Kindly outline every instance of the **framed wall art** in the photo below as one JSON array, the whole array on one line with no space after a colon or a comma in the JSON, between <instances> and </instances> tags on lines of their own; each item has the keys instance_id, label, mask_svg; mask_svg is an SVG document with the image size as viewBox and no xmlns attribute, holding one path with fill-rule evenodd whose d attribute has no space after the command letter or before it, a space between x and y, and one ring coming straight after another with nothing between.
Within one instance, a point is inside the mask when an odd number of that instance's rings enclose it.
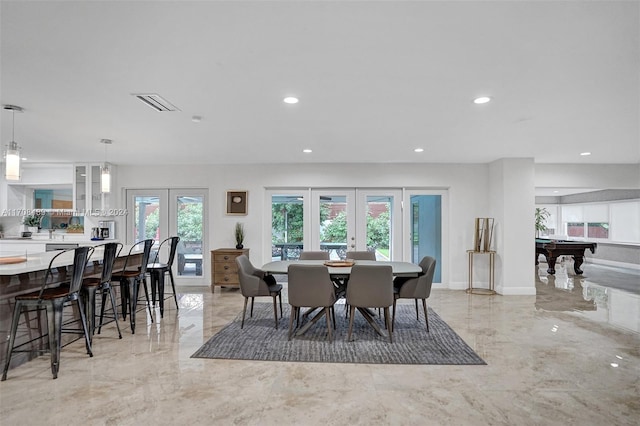
<instances>
[{"instance_id":1,"label":"framed wall art","mask_svg":"<svg viewBox=\"0 0 640 426\"><path fill-rule=\"evenodd\" d=\"M226 196L226 215L247 215L247 205L248 191L237 191L227 191Z\"/></svg>"}]
</instances>

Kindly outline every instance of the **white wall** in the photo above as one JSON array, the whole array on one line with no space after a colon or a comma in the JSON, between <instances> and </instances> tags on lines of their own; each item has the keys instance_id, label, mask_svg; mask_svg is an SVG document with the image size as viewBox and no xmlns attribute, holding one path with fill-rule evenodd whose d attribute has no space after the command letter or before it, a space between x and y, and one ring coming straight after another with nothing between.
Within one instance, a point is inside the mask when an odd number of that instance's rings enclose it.
<instances>
[{"instance_id":1,"label":"white wall","mask_svg":"<svg viewBox=\"0 0 640 426\"><path fill-rule=\"evenodd\" d=\"M251 248L251 259L258 266L268 261L270 242L264 238L264 191L266 187L333 187L400 187L446 189L449 193L449 252L442 254L446 259L450 288L465 288L467 284L467 265L466 250L473 248L474 217L497 217L498 261L497 275L499 288L505 294L530 291L534 267L534 248L524 245L522 241L533 239L534 186L625 188L639 188L639 165L533 165L533 159L516 159L486 164L295 164L147 166L118 166L117 171L118 192L113 207L124 207L123 196L125 188L173 188L188 187L209 188L209 249L234 246L233 227L237 221L244 222L247 235L245 246ZM234 189L249 191L248 216L225 216L225 191ZM509 269L504 271L503 254L509 257ZM124 223L118 223L119 229L122 233Z\"/></svg>"},{"instance_id":2,"label":"white wall","mask_svg":"<svg viewBox=\"0 0 640 426\"><path fill-rule=\"evenodd\" d=\"M156 167L119 166L117 170L117 180L122 189L116 202L123 207L122 198L124 189L145 188L192 187L209 188L209 249L234 246L233 227L239 221L245 224L246 237L244 245L251 249L251 259L258 266L270 260L270 240L265 240L263 230L265 213L264 188L290 187L340 188L395 187L445 189L449 190L449 253L443 254L447 260L449 285L454 288L465 288L467 283L466 250L472 248L475 216L487 216L490 212L488 202L488 165L424 164L369 164L270 164L263 165L160 166ZM226 190L249 190L248 216L225 216L225 198ZM119 229L125 229L121 223Z\"/></svg>"}]
</instances>

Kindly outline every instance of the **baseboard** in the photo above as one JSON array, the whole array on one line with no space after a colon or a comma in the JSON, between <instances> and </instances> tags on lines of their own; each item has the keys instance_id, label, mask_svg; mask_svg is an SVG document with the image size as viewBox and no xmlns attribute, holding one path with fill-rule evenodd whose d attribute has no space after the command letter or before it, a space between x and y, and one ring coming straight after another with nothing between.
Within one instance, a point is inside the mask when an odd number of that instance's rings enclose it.
<instances>
[{"instance_id":1,"label":"baseboard","mask_svg":"<svg viewBox=\"0 0 640 426\"><path fill-rule=\"evenodd\" d=\"M593 258L589 258L588 263L604 265L630 269L640 270L640 264L636 264L621 262L602 259Z\"/></svg>"}]
</instances>

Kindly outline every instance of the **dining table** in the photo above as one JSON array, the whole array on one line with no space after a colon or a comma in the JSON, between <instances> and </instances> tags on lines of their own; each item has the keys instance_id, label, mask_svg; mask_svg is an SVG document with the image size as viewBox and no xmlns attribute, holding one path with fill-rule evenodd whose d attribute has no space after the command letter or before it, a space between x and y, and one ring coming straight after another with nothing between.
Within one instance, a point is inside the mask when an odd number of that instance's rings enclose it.
<instances>
[{"instance_id":1,"label":"dining table","mask_svg":"<svg viewBox=\"0 0 640 426\"><path fill-rule=\"evenodd\" d=\"M336 294L342 296L346 293L346 289L351 271L352 265L388 265L392 267L392 273L394 277L417 277L422 271L420 266L411 262L393 261L362 260L346 261L306 260L286 260L282 261L273 261L265 264L260 268L266 273L272 275L283 274L287 274L289 265L293 264L312 265L326 265L330 276L336 287ZM384 334L373 318L375 314L367 308L357 308L378 334L384 337ZM312 325L320 319L322 311L319 311L312 319L296 332L296 335L304 334ZM318 308L312 308L303 315L307 317Z\"/></svg>"}]
</instances>

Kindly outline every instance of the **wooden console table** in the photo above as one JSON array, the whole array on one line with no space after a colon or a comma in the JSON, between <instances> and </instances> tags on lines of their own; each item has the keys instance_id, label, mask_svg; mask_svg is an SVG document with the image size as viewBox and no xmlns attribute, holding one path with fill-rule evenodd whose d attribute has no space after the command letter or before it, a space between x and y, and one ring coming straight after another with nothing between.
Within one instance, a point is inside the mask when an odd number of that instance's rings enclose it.
<instances>
[{"instance_id":1,"label":"wooden console table","mask_svg":"<svg viewBox=\"0 0 640 426\"><path fill-rule=\"evenodd\" d=\"M235 260L237 257L243 254L249 256L249 249L219 248L221 249L211 250L211 289L214 293L215 286L232 287L239 287L239 278L237 272L237 266Z\"/></svg>"},{"instance_id":2,"label":"wooden console table","mask_svg":"<svg viewBox=\"0 0 640 426\"><path fill-rule=\"evenodd\" d=\"M495 275L495 251L483 251L467 250L468 256L469 279L468 286L466 293L471 294L492 295L496 294L494 287ZM473 287L473 259L476 254L489 254L489 289L481 288L477 288Z\"/></svg>"}]
</instances>

